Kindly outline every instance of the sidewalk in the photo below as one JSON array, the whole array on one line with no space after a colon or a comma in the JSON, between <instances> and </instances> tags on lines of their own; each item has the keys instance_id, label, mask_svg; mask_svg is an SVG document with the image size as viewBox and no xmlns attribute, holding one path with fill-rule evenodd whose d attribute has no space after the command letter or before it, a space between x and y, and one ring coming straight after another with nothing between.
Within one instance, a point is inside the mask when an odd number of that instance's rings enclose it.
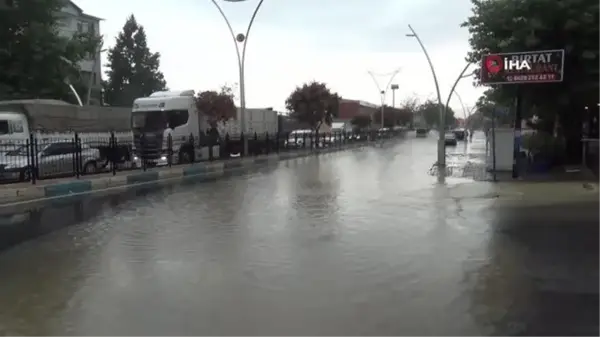
<instances>
[{"instance_id":1,"label":"sidewalk","mask_svg":"<svg viewBox=\"0 0 600 337\"><path fill-rule=\"evenodd\" d=\"M571 204L575 204L583 202L594 202L597 204L600 202L597 184L591 184L587 185L579 181L503 181L499 182L475 182L459 184L449 187L450 197L459 200L494 200L497 207L520 207L545 206ZM569 214L564 214L564 216L569 216Z\"/></svg>"}]
</instances>

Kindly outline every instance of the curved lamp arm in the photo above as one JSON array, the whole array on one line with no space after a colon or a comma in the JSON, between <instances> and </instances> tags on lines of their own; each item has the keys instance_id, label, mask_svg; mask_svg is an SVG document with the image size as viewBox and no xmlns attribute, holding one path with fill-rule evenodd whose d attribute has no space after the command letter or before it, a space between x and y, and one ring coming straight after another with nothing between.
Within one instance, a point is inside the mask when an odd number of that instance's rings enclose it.
<instances>
[{"instance_id":1,"label":"curved lamp arm","mask_svg":"<svg viewBox=\"0 0 600 337\"><path fill-rule=\"evenodd\" d=\"M244 66L244 62L246 53L246 47L251 28L258 12L261 7L264 0L260 0L258 4L253 13L246 31L245 37L243 45L242 55L241 57L242 67Z\"/></svg>"},{"instance_id":2,"label":"curved lamp arm","mask_svg":"<svg viewBox=\"0 0 600 337\"><path fill-rule=\"evenodd\" d=\"M439 104L442 104L441 95L440 93L438 80L431 60L425 47L418 35L414 30L410 24L408 26L411 32L410 36L415 37L425 55L431 70L436 88L438 99Z\"/></svg>"},{"instance_id":3,"label":"curved lamp arm","mask_svg":"<svg viewBox=\"0 0 600 337\"><path fill-rule=\"evenodd\" d=\"M370 71L368 71L368 72L376 86L379 92L382 96L382 106L383 104L385 99L385 95L387 92L388 88L391 84L396 76L400 71L402 69L398 68L393 72L389 81L385 88L385 90L382 90L377 81L374 74Z\"/></svg>"},{"instance_id":4,"label":"curved lamp arm","mask_svg":"<svg viewBox=\"0 0 600 337\"><path fill-rule=\"evenodd\" d=\"M238 59L239 66L242 67L242 63L241 60L242 60L238 44L235 33L230 23L230 22L222 9L216 0L211 0L212 2L217 8L227 25L228 29L230 33L235 46L236 51Z\"/></svg>"},{"instance_id":5,"label":"curved lamp arm","mask_svg":"<svg viewBox=\"0 0 600 337\"><path fill-rule=\"evenodd\" d=\"M468 69L470 67L471 63L467 63L467 64L455 81L448 96L445 106L446 107L448 107L449 103L457 85L461 79L462 79L464 74Z\"/></svg>"}]
</instances>

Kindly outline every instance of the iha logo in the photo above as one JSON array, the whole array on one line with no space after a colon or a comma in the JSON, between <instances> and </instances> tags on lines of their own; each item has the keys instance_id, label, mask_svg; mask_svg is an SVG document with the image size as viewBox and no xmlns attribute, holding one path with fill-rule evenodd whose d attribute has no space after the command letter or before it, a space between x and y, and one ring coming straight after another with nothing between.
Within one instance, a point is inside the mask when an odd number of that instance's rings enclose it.
<instances>
[{"instance_id":1,"label":"iha logo","mask_svg":"<svg viewBox=\"0 0 600 337\"><path fill-rule=\"evenodd\" d=\"M493 75L498 74L503 68L503 61L501 57L497 55L491 55L486 57L485 62L485 67L488 72L489 73Z\"/></svg>"},{"instance_id":2,"label":"iha logo","mask_svg":"<svg viewBox=\"0 0 600 337\"><path fill-rule=\"evenodd\" d=\"M485 60L485 67L488 72L493 75L498 74L501 70L508 71L514 71L531 70L532 66L528 60L515 58L510 59L507 57L502 58L498 55L488 55Z\"/></svg>"}]
</instances>

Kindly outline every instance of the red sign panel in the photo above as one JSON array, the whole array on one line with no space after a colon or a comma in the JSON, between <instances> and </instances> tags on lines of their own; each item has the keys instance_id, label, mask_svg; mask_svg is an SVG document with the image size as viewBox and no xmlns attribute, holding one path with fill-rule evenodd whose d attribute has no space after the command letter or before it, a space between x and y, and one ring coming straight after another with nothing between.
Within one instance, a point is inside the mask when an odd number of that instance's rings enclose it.
<instances>
[{"instance_id":1,"label":"red sign panel","mask_svg":"<svg viewBox=\"0 0 600 337\"><path fill-rule=\"evenodd\" d=\"M480 79L482 84L510 84L533 83L542 83L561 82L563 79L564 57L564 50L544 50L528 52L491 54L483 56L481 66L481 74Z\"/></svg>"}]
</instances>

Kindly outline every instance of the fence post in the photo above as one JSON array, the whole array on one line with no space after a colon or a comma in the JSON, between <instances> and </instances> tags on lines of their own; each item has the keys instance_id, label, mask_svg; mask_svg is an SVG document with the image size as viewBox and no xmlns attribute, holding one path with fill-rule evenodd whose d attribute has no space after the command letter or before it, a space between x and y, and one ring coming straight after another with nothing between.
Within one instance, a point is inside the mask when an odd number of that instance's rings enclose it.
<instances>
[{"instance_id":1,"label":"fence post","mask_svg":"<svg viewBox=\"0 0 600 337\"><path fill-rule=\"evenodd\" d=\"M173 152L173 142L172 135L173 134L169 133L167 139L167 154L168 166L171 167L172 167Z\"/></svg>"},{"instance_id":2,"label":"fence post","mask_svg":"<svg viewBox=\"0 0 600 337\"><path fill-rule=\"evenodd\" d=\"M110 142L110 150L112 155L111 158L111 170L114 177L116 174L116 170L117 160L121 158L119 158L119 153L116 139L114 131L111 131L110 139L109 144Z\"/></svg>"},{"instance_id":3,"label":"fence post","mask_svg":"<svg viewBox=\"0 0 600 337\"><path fill-rule=\"evenodd\" d=\"M270 151L269 152L270 145L270 141L268 132L265 132L265 154L268 155Z\"/></svg>"},{"instance_id":4,"label":"fence post","mask_svg":"<svg viewBox=\"0 0 600 337\"><path fill-rule=\"evenodd\" d=\"M228 131L225 135L225 139L222 141L224 142L222 146L221 153L222 153L221 157L227 158L231 158L231 138L229 137L229 133ZM221 146L218 147L221 148Z\"/></svg>"},{"instance_id":5,"label":"fence post","mask_svg":"<svg viewBox=\"0 0 600 337\"><path fill-rule=\"evenodd\" d=\"M190 142L190 160L191 164L195 163L195 139L192 133L191 133L189 138Z\"/></svg>"},{"instance_id":6,"label":"fence post","mask_svg":"<svg viewBox=\"0 0 600 337\"><path fill-rule=\"evenodd\" d=\"M36 175L37 169L37 160L36 162L37 154L37 139L35 139L33 133L31 133L29 139L29 145L30 159L31 161L29 169L30 171L30 179L32 183L32 184L36 184L37 174Z\"/></svg>"},{"instance_id":7,"label":"fence post","mask_svg":"<svg viewBox=\"0 0 600 337\"><path fill-rule=\"evenodd\" d=\"M80 177L80 160L79 141L79 137L77 132L76 132L73 139L73 147L74 151L73 156L73 166L75 175L78 180Z\"/></svg>"},{"instance_id":8,"label":"fence post","mask_svg":"<svg viewBox=\"0 0 600 337\"><path fill-rule=\"evenodd\" d=\"M207 141L208 149L208 156L209 161L213 161L214 159L213 147L216 142L216 141L212 135L211 134L208 138L208 143Z\"/></svg>"},{"instance_id":9,"label":"fence post","mask_svg":"<svg viewBox=\"0 0 600 337\"><path fill-rule=\"evenodd\" d=\"M240 135L240 140L237 145L242 147L239 149L240 157L245 157L246 155L245 151L244 150L244 146L245 136L243 130Z\"/></svg>"}]
</instances>

